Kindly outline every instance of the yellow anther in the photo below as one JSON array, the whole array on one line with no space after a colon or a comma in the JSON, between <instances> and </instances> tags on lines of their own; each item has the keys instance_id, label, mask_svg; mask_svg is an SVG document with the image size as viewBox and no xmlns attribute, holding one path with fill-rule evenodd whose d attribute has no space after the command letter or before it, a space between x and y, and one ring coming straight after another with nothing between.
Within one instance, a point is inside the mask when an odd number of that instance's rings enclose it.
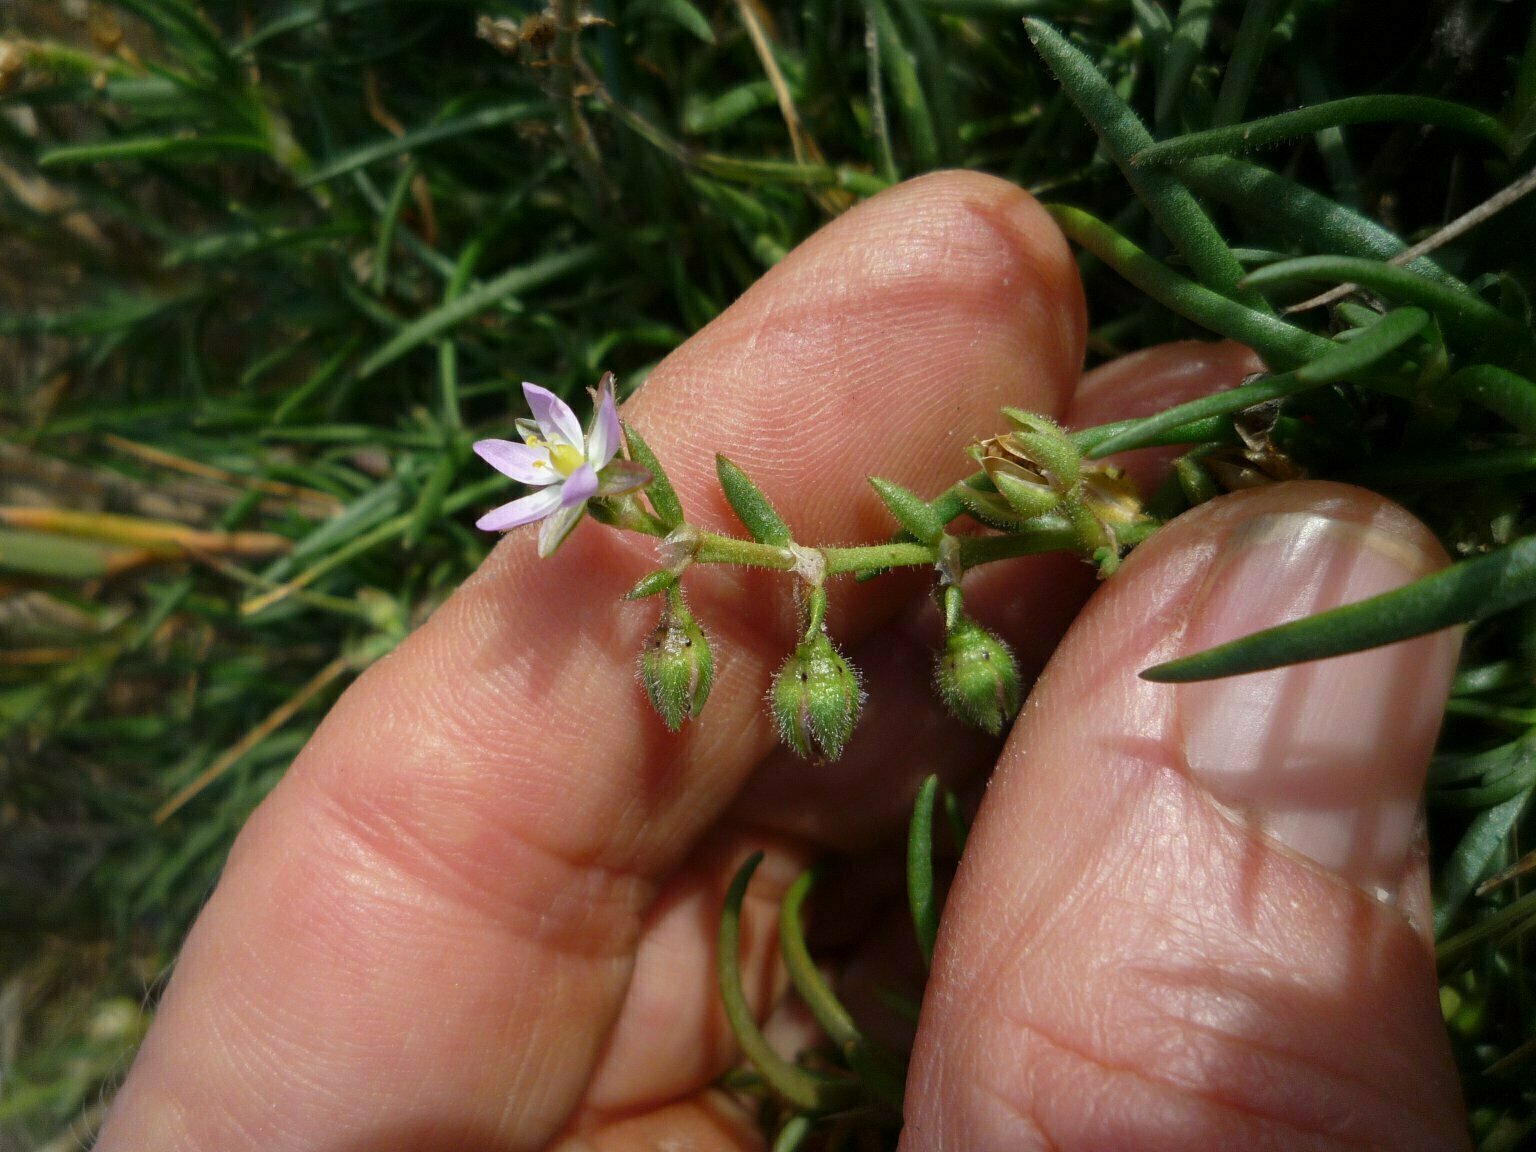
<instances>
[{"instance_id":1,"label":"yellow anther","mask_svg":"<svg viewBox=\"0 0 1536 1152\"><path fill-rule=\"evenodd\" d=\"M568 443L559 443L548 446L550 457L556 469L564 476L569 476L584 463L584 457L581 451Z\"/></svg>"}]
</instances>

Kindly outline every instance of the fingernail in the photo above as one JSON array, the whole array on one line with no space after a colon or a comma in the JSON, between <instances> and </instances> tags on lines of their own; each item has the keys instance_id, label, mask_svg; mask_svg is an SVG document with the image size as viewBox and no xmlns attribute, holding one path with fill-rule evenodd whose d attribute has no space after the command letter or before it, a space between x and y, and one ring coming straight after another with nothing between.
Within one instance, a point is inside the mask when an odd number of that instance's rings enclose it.
<instances>
[{"instance_id":1,"label":"fingernail","mask_svg":"<svg viewBox=\"0 0 1536 1152\"><path fill-rule=\"evenodd\" d=\"M1216 800L1271 838L1382 899L1393 900L1418 834L1421 790L1459 648L1459 632L1448 631L1365 652L1260 673L1180 686L1178 705L1188 769ZM1342 521L1309 512L1258 516L1230 536L1196 600L1183 651L1195 652L1255 631L1395 589L1437 569L1438 561L1411 541L1378 526Z\"/></svg>"}]
</instances>

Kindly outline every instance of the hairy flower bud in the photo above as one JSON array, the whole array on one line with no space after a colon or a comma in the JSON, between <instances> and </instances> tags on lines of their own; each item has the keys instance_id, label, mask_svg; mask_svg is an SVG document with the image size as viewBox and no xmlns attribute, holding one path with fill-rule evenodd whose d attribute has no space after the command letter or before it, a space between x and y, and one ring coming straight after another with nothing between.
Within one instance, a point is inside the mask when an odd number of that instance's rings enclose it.
<instances>
[{"instance_id":1,"label":"hairy flower bud","mask_svg":"<svg viewBox=\"0 0 1536 1152\"><path fill-rule=\"evenodd\" d=\"M639 660L640 676L652 705L671 731L677 731L684 721L698 714L705 704L712 685L713 659L707 639L678 591L669 590L666 606L655 628L645 641Z\"/></svg>"},{"instance_id":2,"label":"hairy flower bud","mask_svg":"<svg viewBox=\"0 0 1536 1152\"><path fill-rule=\"evenodd\" d=\"M857 722L864 696L857 674L822 631L811 639L802 641L776 674L768 697L782 740L804 758L838 759Z\"/></svg>"},{"instance_id":3,"label":"hairy flower bud","mask_svg":"<svg viewBox=\"0 0 1536 1152\"><path fill-rule=\"evenodd\" d=\"M935 668L936 686L946 705L961 720L996 736L1019 709L1021 697L1019 673L1012 652L1001 639L969 619L962 619L950 632Z\"/></svg>"}]
</instances>

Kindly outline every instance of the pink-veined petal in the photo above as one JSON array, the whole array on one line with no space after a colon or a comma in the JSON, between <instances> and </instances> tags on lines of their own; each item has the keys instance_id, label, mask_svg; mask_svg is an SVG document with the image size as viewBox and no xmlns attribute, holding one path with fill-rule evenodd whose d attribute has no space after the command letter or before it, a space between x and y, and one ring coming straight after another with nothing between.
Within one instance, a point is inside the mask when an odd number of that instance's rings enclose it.
<instances>
[{"instance_id":1,"label":"pink-veined petal","mask_svg":"<svg viewBox=\"0 0 1536 1152\"><path fill-rule=\"evenodd\" d=\"M582 464L565 481L560 503L562 507L568 508L577 504L583 504L598 492L599 481L596 471L588 464Z\"/></svg>"},{"instance_id":2,"label":"pink-veined petal","mask_svg":"<svg viewBox=\"0 0 1536 1152\"><path fill-rule=\"evenodd\" d=\"M595 414L592 428L586 448L586 460L595 468L601 470L614 458L621 443L622 433L612 389L614 376L610 373L605 373L595 395Z\"/></svg>"},{"instance_id":3,"label":"pink-veined petal","mask_svg":"<svg viewBox=\"0 0 1536 1152\"><path fill-rule=\"evenodd\" d=\"M598 474L599 484L597 495L603 497L622 494L634 491L648 484L652 478L651 473L641 465L629 461L617 460L611 463Z\"/></svg>"},{"instance_id":4,"label":"pink-veined petal","mask_svg":"<svg viewBox=\"0 0 1536 1152\"><path fill-rule=\"evenodd\" d=\"M562 486L552 486L503 505L487 513L476 522L476 527L487 531L500 531L536 521L549 516L561 507Z\"/></svg>"},{"instance_id":5,"label":"pink-veined petal","mask_svg":"<svg viewBox=\"0 0 1536 1152\"><path fill-rule=\"evenodd\" d=\"M548 449L500 439L488 439L475 442L473 446L475 453L499 472L528 485L543 486L560 481L561 476L553 466Z\"/></svg>"},{"instance_id":6,"label":"pink-veined petal","mask_svg":"<svg viewBox=\"0 0 1536 1152\"><path fill-rule=\"evenodd\" d=\"M585 501L560 509L545 519L541 527L538 550L541 557L547 557L555 551L580 521L586 509Z\"/></svg>"},{"instance_id":7,"label":"pink-veined petal","mask_svg":"<svg viewBox=\"0 0 1536 1152\"><path fill-rule=\"evenodd\" d=\"M536 384L523 382L525 398L545 439L562 441L569 444L579 452L584 450L584 438L580 423L572 409L560 398L548 390Z\"/></svg>"}]
</instances>

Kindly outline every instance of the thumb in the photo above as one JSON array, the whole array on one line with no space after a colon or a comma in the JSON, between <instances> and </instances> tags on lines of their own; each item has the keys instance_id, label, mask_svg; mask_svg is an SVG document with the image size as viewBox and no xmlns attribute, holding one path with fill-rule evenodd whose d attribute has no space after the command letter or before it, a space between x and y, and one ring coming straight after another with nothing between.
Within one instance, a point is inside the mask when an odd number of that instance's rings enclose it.
<instances>
[{"instance_id":1,"label":"thumb","mask_svg":"<svg viewBox=\"0 0 1536 1152\"><path fill-rule=\"evenodd\" d=\"M1443 566L1446 557L1424 526L1374 494L1334 484L1300 483L1251 491L1207 504L1160 531L1092 601L1053 658L997 767L948 904L909 1081L904 1150L1287 1148L1447 1149L1467 1146L1458 1085L1438 1013L1418 798L1457 654L1458 635L1448 632L1346 657L1220 681L1174 686L1140 680L1140 668L1278 623L1386 591Z\"/></svg>"}]
</instances>

